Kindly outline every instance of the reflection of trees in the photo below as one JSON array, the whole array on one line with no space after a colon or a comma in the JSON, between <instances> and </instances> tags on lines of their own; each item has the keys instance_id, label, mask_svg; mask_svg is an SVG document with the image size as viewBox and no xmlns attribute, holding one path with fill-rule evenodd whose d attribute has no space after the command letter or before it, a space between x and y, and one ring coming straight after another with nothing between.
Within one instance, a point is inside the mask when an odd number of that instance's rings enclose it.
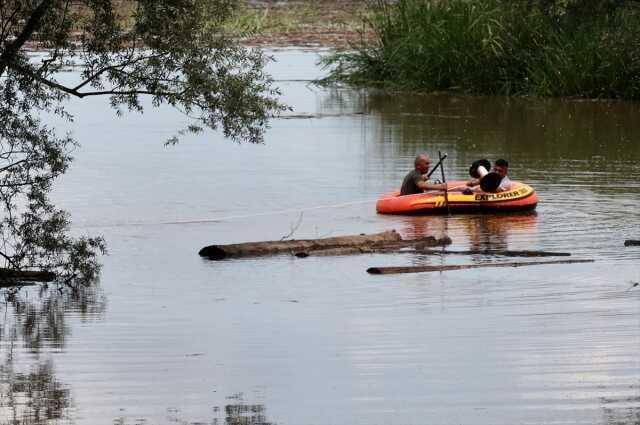
<instances>
[{"instance_id":1,"label":"reflection of trees","mask_svg":"<svg viewBox=\"0 0 640 425\"><path fill-rule=\"evenodd\" d=\"M603 156L607 159L619 159L640 158L640 145L634 142L640 138L640 126L636 125L640 107L639 103L612 101L578 101L558 99L533 99L479 96L459 96L446 94L428 95L413 93L390 93L378 90L356 90L335 89L329 91L321 106L328 112L346 112L361 111L377 118L374 126L377 140L383 141L391 131L393 141L402 154L413 155L418 150L428 148L432 145L445 144L446 148L475 157L484 152L500 152L511 159L521 154L546 160L555 160L563 157L590 160L595 156ZM469 159L464 156L462 165L466 165Z\"/></svg>"},{"instance_id":2,"label":"reflection of trees","mask_svg":"<svg viewBox=\"0 0 640 425\"><path fill-rule=\"evenodd\" d=\"M38 289L34 288L23 288L21 293L5 292L5 303L0 305L0 314L4 308L4 320L0 337L3 349L6 345L7 332L16 337L21 337L25 348L34 353L38 353L43 347L54 348L64 348L65 338L71 332L66 320L67 314L77 314L84 320L101 316L105 309L105 302L98 287L82 287L78 289L62 289L56 286L43 286Z\"/></svg>"},{"instance_id":3,"label":"reflection of trees","mask_svg":"<svg viewBox=\"0 0 640 425\"><path fill-rule=\"evenodd\" d=\"M212 425L275 425L266 419L266 407L262 404L252 404L246 403L243 399L242 393L227 397L228 400L233 400L233 402L224 406L224 409L217 406L213 407L214 416L208 423ZM180 411L177 409L168 409L169 415L166 422L184 425L194 425L203 424L203 422L193 422L185 420L180 417ZM124 418L120 417L113 421L114 425L133 425L133 423L129 422ZM135 424L140 423L140 420L136 420Z\"/></svg>"},{"instance_id":4,"label":"reflection of trees","mask_svg":"<svg viewBox=\"0 0 640 425\"><path fill-rule=\"evenodd\" d=\"M631 396L629 397L614 399L602 397L604 420L602 421L606 425L636 425L640 424L640 396ZM616 403L621 403L628 407L611 407ZM640 389L638 386L634 386L636 391Z\"/></svg>"},{"instance_id":5,"label":"reflection of trees","mask_svg":"<svg viewBox=\"0 0 640 425\"><path fill-rule=\"evenodd\" d=\"M3 320L0 332L0 417L8 418L11 424L21 425L44 424L51 420L63 418L71 400L70 390L56 378L54 366L51 359L43 361L38 358L33 361L21 361L20 354L26 351L36 355L43 354L44 350L64 348L66 338L70 333L67 315L74 314L85 320L101 316L105 309L105 303L99 288L95 286L73 289L54 286L44 286L37 288L7 289L0 293L4 301L0 305L0 314Z\"/></svg>"},{"instance_id":6,"label":"reflection of trees","mask_svg":"<svg viewBox=\"0 0 640 425\"><path fill-rule=\"evenodd\" d=\"M265 412L266 410L264 405L258 404L250 404L241 403L237 404L230 404L225 406L225 425L271 425L271 423L267 421Z\"/></svg>"},{"instance_id":7,"label":"reflection of trees","mask_svg":"<svg viewBox=\"0 0 640 425\"><path fill-rule=\"evenodd\" d=\"M45 424L49 421L63 418L65 410L70 406L70 391L55 377L52 362L47 362L36 365L29 373L18 373L14 372L12 364L8 362L0 366L0 416L7 419L9 423L17 425Z\"/></svg>"}]
</instances>

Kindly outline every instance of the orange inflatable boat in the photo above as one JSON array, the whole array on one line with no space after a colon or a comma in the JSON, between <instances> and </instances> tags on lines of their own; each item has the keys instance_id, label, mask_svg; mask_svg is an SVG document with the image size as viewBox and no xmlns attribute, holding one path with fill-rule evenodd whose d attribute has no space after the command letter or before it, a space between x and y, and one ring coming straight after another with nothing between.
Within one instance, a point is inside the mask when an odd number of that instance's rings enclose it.
<instances>
[{"instance_id":1,"label":"orange inflatable boat","mask_svg":"<svg viewBox=\"0 0 640 425\"><path fill-rule=\"evenodd\" d=\"M483 192L479 187L464 191L468 188L464 181L448 182L448 208L443 191L432 191L416 194L400 196L399 190L384 195L377 201L376 208L378 213L385 214L410 214L447 213L448 209L453 212L467 212L512 211L530 210L535 208L538 200L536 192L532 187L520 182L512 181L510 191L494 193Z\"/></svg>"}]
</instances>

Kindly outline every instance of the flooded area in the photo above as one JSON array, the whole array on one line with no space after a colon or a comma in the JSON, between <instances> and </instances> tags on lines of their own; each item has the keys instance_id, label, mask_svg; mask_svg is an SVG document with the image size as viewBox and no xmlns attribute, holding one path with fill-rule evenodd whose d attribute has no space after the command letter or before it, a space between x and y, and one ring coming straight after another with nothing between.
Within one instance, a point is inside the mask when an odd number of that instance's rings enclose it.
<instances>
[{"instance_id":1,"label":"flooded area","mask_svg":"<svg viewBox=\"0 0 640 425\"><path fill-rule=\"evenodd\" d=\"M76 119L71 131L81 144L71 169L57 185L54 199L72 214L76 234L104 235L109 249L99 286L63 295L53 288L23 289L19 300L7 299L0 312L0 419L11 424L336 424L570 424L640 424L640 285L640 248L623 246L625 239L640 239L640 105L636 103L398 94L346 89L323 89L309 83L320 75L318 51L278 50L270 68L293 112L273 121L264 145L238 145L212 133L189 137L173 148L162 145L184 122L183 116L169 109L116 118L103 98L71 103ZM394 228L406 236L448 234L454 242L449 249L466 250L476 248L571 252L574 259L594 259L594 263L376 276L364 272L371 266L464 264L503 260L483 255L422 255L402 253L300 259L287 256L214 262L201 259L196 252L208 244L279 239L287 235L300 238L377 232ZM447 179L466 180L469 164L478 158L509 159L511 179L529 183L541 199L534 214L427 216L382 216L375 213L375 201L381 194L397 188L420 151L447 153Z\"/></svg>"}]
</instances>

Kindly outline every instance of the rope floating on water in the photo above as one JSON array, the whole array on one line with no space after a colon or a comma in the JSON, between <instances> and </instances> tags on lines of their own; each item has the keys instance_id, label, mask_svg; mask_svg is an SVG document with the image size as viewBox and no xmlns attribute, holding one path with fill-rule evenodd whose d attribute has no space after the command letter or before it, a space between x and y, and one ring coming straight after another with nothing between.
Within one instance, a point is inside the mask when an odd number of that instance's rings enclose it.
<instances>
[{"instance_id":1,"label":"rope floating on water","mask_svg":"<svg viewBox=\"0 0 640 425\"><path fill-rule=\"evenodd\" d=\"M336 204L314 206L312 207L294 208L279 210L258 213L237 215L213 218L168 221L159 223L158 224L168 225L183 224L196 224L205 223L226 221L235 219L250 218L264 216L284 214L331 208L337 208L346 206L362 204L376 201L378 199L369 199L365 200L353 201Z\"/></svg>"}]
</instances>

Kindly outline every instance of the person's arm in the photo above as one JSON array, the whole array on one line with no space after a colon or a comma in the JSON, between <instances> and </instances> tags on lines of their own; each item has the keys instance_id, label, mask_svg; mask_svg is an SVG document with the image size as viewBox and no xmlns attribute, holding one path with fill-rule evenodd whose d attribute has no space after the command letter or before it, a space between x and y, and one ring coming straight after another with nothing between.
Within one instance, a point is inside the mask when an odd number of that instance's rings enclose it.
<instances>
[{"instance_id":1,"label":"person's arm","mask_svg":"<svg viewBox=\"0 0 640 425\"><path fill-rule=\"evenodd\" d=\"M472 179L468 181L467 181L466 185L470 187L478 186L480 183L480 179Z\"/></svg>"},{"instance_id":2,"label":"person's arm","mask_svg":"<svg viewBox=\"0 0 640 425\"><path fill-rule=\"evenodd\" d=\"M505 192L510 190L511 188L511 183L509 178L505 176L502 180L500 184L496 190L496 192Z\"/></svg>"},{"instance_id":3,"label":"person's arm","mask_svg":"<svg viewBox=\"0 0 640 425\"><path fill-rule=\"evenodd\" d=\"M426 181L421 181L416 183L416 184L420 189L424 191L431 190L443 190L447 189L447 187L446 183L439 184L429 183Z\"/></svg>"}]
</instances>

